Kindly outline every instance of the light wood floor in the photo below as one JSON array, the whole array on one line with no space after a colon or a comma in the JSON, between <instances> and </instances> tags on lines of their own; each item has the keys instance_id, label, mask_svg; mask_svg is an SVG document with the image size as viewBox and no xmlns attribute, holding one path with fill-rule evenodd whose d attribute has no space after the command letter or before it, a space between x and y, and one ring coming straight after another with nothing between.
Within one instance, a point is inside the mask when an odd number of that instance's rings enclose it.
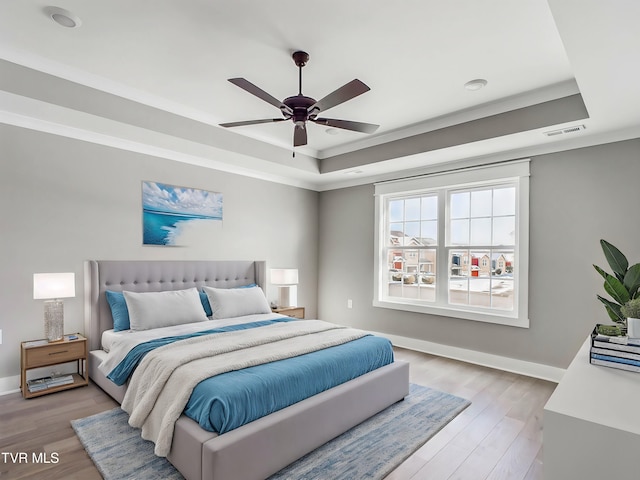
<instances>
[{"instance_id":1,"label":"light wood floor","mask_svg":"<svg viewBox=\"0 0 640 480\"><path fill-rule=\"evenodd\" d=\"M542 417L543 407L556 385L548 382L403 349L395 349L396 358L411 362L411 382L439 389L471 400L472 404L461 414L388 476L386 480L482 480L486 479L542 480ZM100 480L100 475L78 441L70 425L69 421L113 408L117 404L93 384L89 386L26 400L17 393L0 397L0 452L28 452L29 463L6 463L0 453L0 479L56 479ZM46 452L50 461L53 453L58 453L59 463L35 464L31 462L32 452Z\"/></svg>"}]
</instances>

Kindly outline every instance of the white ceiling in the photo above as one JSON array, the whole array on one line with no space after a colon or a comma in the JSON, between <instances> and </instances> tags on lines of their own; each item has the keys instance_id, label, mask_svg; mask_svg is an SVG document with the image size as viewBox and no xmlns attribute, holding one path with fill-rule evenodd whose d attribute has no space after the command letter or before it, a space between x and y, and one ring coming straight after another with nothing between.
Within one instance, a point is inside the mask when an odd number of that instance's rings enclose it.
<instances>
[{"instance_id":1,"label":"white ceiling","mask_svg":"<svg viewBox=\"0 0 640 480\"><path fill-rule=\"evenodd\" d=\"M106 113L98 115L84 108L31 95L2 87L0 121L154 154L320 190L397 175L399 170L414 172L437 163L480 157L509 158L640 136L640 91L637 87L640 5L636 0L508 0L404 1L368 0L304 2L297 0L263 0L207 1L51 0L79 17L82 25L72 29L59 26L44 12L50 4L43 0L20 0L0 3L0 59L211 125L209 135L214 145L159 133L156 137ZM564 123L433 150L370 163L363 159L348 167L321 174L324 159L519 108L575 94L580 93L590 117L573 123L586 125L581 133L549 138L540 132L569 125ZM328 111L325 116L380 124L380 128L373 136L342 130L336 135L327 134L325 126L309 125L309 146L296 149L297 158L291 158L293 125L289 122L223 129L217 123L279 117L279 110L226 81L230 77L244 77L280 100L297 93L297 69L289 55L298 48L310 53L310 61L303 71L303 94L319 99L356 77L366 83L372 91ZM483 77L489 85L476 92L464 90L464 82Z\"/></svg>"}]
</instances>

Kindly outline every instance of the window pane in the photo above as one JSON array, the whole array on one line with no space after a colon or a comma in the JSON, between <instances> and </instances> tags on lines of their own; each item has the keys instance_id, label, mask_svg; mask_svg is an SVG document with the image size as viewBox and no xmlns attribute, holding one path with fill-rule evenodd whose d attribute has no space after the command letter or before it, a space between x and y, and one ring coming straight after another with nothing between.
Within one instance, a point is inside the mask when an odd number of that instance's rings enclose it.
<instances>
[{"instance_id":1,"label":"window pane","mask_svg":"<svg viewBox=\"0 0 640 480\"><path fill-rule=\"evenodd\" d=\"M389 245L403 245L404 243L403 236L404 238L403 227L403 223L393 223L389 225Z\"/></svg>"},{"instance_id":2,"label":"window pane","mask_svg":"<svg viewBox=\"0 0 640 480\"><path fill-rule=\"evenodd\" d=\"M494 308L506 310L513 310L514 306L514 283L512 279L495 278L492 280L491 295L491 306Z\"/></svg>"},{"instance_id":3,"label":"window pane","mask_svg":"<svg viewBox=\"0 0 640 480\"><path fill-rule=\"evenodd\" d=\"M513 278L514 270L514 256L513 251L499 251L495 252L494 250L493 257L493 277L504 277Z\"/></svg>"},{"instance_id":4,"label":"window pane","mask_svg":"<svg viewBox=\"0 0 640 480\"><path fill-rule=\"evenodd\" d=\"M399 222L403 220L404 200L394 200L389 202L389 222Z\"/></svg>"},{"instance_id":5,"label":"window pane","mask_svg":"<svg viewBox=\"0 0 640 480\"><path fill-rule=\"evenodd\" d=\"M406 239L406 244L408 245L415 244L414 241L419 241L420 233L420 222L407 222L403 225L405 225L404 232L406 237L411 237Z\"/></svg>"},{"instance_id":6,"label":"window pane","mask_svg":"<svg viewBox=\"0 0 640 480\"><path fill-rule=\"evenodd\" d=\"M453 304L464 305L468 305L469 301L468 294L468 284L469 280L466 278L459 277L455 278L451 278L449 281L449 303Z\"/></svg>"},{"instance_id":7,"label":"window pane","mask_svg":"<svg viewBox=\"0 0 640 480\"><path fill-rule=\"evenodd\" d=\"M469 276L470 272L470 265L469 252L465 250L455 250L451 252L449 258L449 273L450 277L465 277Z\"/></svg>"},{"instance_id":8,"label":"window pane","mask_svg":"<svg viewBox=\"0 0 640 480\"><path fill-rule=\"evenodd\" d=\"M436 275L436 250L432 249L428 250L421 250L419 257L419 272L423 275ZM423 282L426 283L433 283L431 282Z\"/></svg>"},{"instance_id":9,"label":"window pane","mask_svg":"<svg viewBox=\"0 0 640 480\"><path fill-rule=\"evenodd\" d=\"M490 286L491 280L488 278L471 278L469 281L469 305L483 307L491 307Z\"/></svg>"},{"instance_id":10,"label":"window pane","mask_svg":"<svg viewBox=\"0 0 640 480\"><path fill-rule=\"evenodd\" d=\"M405 272L407 273L414 274L414 277L412 278L410 283L416 283L417 279L415 275L418 271L419 255L419 250L404 250L405 266Z\"/></svg>"},{"instance_id":11,"label":"window pane","mask_svg":"<svg viewBox=\"0 0 640 480\"><path fill-rule=\"evenodd\" d=\"M492 268L492 264L489 251L472 251L470 255L471 264L470 273L470 277L486 277L490 276Z\"/></svg>"},{"instance_id":12,"label":"window pane","mask_svg":"<svg viewBox=\"0 0 640 480\"><path fill-rule=\"evenodd\" d=\"M499 188L494 190L493 211L493 216L511 215L515 215L515 187L509 187L507 188Z\"/></svg>"},{"instance_id":13,"label":"window pane","mask_svg":"<svg viewBox=\"0 0 640 480\"><path fill-rule=\"evenodd\" d=\"M465 219L463 220L451 220L451 229L450 236L451 234L450 245L469 245L469 220Z\"/></svg>"},{"instance_id":14,"label":"window pane","mask_svg":"<svg viewBox=\"0 0 640 480\"><path fill-rule=\"evenodd\" d=\"M405 200L405 221L412 220L420 220L420 198L413 198Z\"/></svg>"},{"instance_id":15,"label":"window pane","mask_svg":"<svg viewBox=\"0 0 640 480\"><path fill-rule=\"evenodd\" d=\"M422 205L421 208L421 220L437 220L438 211L437 196L430 196L428 197L423 197L421 200Z\"/></svg>"},{"instance_id":16,"label":"window pane","mask_svg":"<svg viewBox=\"0 0 640 480\"><path fill-rule=\"evenodd\" d=\"M431 221L421 221L421 240L423 245L437 245L437 220Z\"/></svg>"},{"instance_id":17,"label":"window pane","mask_svg":"<svg viewBox=\"0 0 640 480\"><path fill-rule=\"evenodd\" d=\"M492 208L492 190L484 190L480 191L475 191L471 192L471 217L487 217L491 216Z\"/></svg>"},{"instance_id":18,"label":"window pane","mask_svg":"<svg viewBox=\"0 0 640 480\"><path fill-rule=\"evenodd\" d=\"M493 221L493 245L515 245L515 216L510 216L508 217L495 217Z\"/></svg>"},{"instance_id":19,"label":"window pane","mask_svg":"<svg viewBox=\"0 0 640 480\"><path fill-rule=\"evenodd\" d=\"M463 192L461 193L455 193L450 196L450 218L469 218L469 206L470 192Z\"/></svg>"},{"instance_id":20,"label":"window pane","mask_svg":"<svg viewBox=\"0 0 640 480\"><path fill-rule=\"evenodd\" d=\"M491 218L477 218L475 219L471 219L470 244L473 245L491 245Z\"/></svg>"},{"instance_id":21,"label":"window pane","mask_svg":"<svg viewBox=\"0 0 640 480\"><path fill-rule=\"evenodd\" d=\"M436 290L436 250L433 250L421 250L419 257L419 267L420 299L432 302L436 300L435 288Z\"/></svg>"}]
</instances>

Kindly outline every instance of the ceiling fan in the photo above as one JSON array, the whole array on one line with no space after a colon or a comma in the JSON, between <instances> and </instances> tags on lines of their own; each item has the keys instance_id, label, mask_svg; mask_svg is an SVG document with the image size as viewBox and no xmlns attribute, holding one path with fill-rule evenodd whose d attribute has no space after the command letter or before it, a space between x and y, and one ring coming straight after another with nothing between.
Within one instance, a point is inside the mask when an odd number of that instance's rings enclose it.
<instances>
[{"instance_id":1,"label":"ceiling fan","mask_svg":"<svg viewBox=\"0 0 640 480\"><path fill-rule=\"evenodd\" d=\"M360 122L319 117L319 113L334 107L360 95L371 89L357 78L349 82L318 101L302 94L302 69L310 59L308 53L301 51L296 51L291 55L299 70L299 91L297 95L289 97L281 101L261 89L244 78L232 78L228 81L280 109L283 118L264 119L224 123L219 125L225 127L234 127L291 120L294 124L294 130L293 143L294 147L307 145L307 135L306 122L309 121L321 125L371 134L376 131L379 125Z\"/></svg>"}]
</instances>

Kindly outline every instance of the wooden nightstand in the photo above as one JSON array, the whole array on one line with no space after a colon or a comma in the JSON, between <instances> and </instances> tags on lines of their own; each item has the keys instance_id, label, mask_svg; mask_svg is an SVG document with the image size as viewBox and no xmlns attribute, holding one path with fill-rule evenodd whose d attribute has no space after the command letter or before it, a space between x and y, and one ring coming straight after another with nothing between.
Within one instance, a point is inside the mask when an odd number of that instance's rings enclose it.
<instances>
[{"instance_id":1,"label":"wooden nightstand","mask_svg":"<svg viewBox=\"0 0 640 480\"><path fill-rule=\"evenodd\" d=\"M75 334L76 339L69 339L69 335L64 335L64 341L49 343L45 340L27 341L21 343L21 390L24 398L30 398L68 389L88 385L88 354L87 339L79 334ZM52 386L36 391L30 391L27 382L27 370L66 363L76 361L77 365L77 373L72 373L73 383Z\"/></svg>"},{"instance_id":2,"label":"wooden nightstand","mask_svg":"<svg viewBox=\"0 0 640 480\"><path fill-rule=\"evenodd\" d=\"M275 313L279 313L283 315L300 319L304 319L305 315L305 307L283 307L281 308L274 308L271 310Z\"/></svg>"}]
</instances>

